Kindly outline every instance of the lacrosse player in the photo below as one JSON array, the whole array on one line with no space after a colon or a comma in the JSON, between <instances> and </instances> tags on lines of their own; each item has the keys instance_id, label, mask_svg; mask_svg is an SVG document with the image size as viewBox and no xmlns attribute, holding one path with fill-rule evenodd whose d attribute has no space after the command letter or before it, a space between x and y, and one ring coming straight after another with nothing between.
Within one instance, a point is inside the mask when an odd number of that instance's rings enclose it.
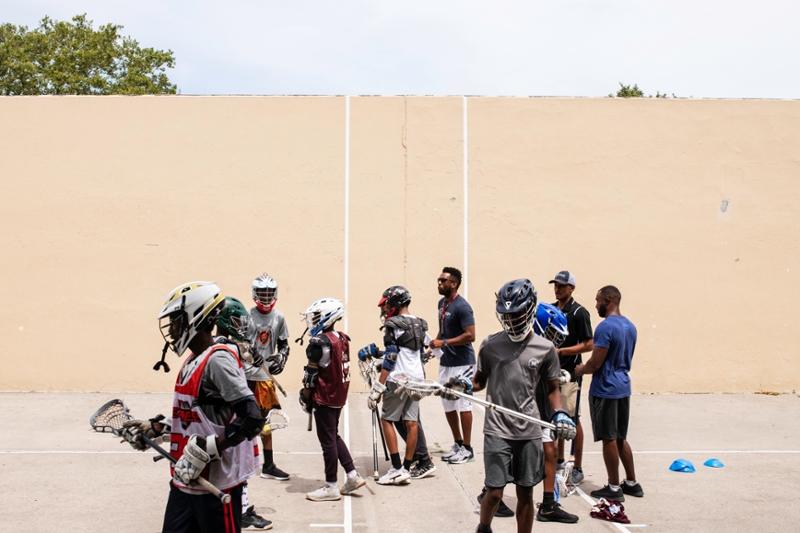
<instances>
[{"instance_id":1,"label":"lacrosse player","mask_svg":"<svg viewBox=\"0 0 800 533\"><path fill-rule=\"evenodd\" d=\"M247 383L237 350L230 345L216 342L211 332L225 304L225 297L214 282L194 282L179 286L170 293L158 317L161 331L167 345L180 357L188 348L191 352L178 374L175 389L171 426L158 423L158 419L126 421L123 437L137 450L148 449L141 436L156 438L169 428L170 434L170 452L178 460L172 467L173 473L163 526L163 532L193 533L199 531L219 533L238 533L241 529L241 508L242 486L254 473L253 449L249 441L260 433L265 423ZM211 483L231 496L231 503L226 505L196 484L202 472Z\"/></svg>"},{"instance_id":2,"label":"lacrosse player","mask_svg":"<svg viewBox=\"0 0 800 533\"><path fill-rule=\"evenodd\" d=\"M274 279L265 273L255 279L252 284L252 297L256 305L250 311L252 329L250 338L255 351L255 359L251 364L245 361L244 367L249 385L264 416L273 408L280 409L280 403L271 375L278 375L283 371L289 354L288 338L289 334L284 315L274 308L277 301L278 286ZM264 459L261 474L262 478L284 481L289 479L289 475L274 464L272 433L261 436ZM263 362L267 364L269 375L262 367Z\"/></svg>"},{"instance_id":3,"label":"lacrosse player","mask_svg":"<svg viewBox=\"0 0 800 533\"><path fill-rule=\"evenodd\" d=\"M226 304L217 321L217 336L214 341L223 342L229 342L235 345L243 365L246 360L252 365L253 360L252 346L247 339L250 328L250 316L242 302L235 298L228 296L226 300ZM256 513L253 505L249 505L248 491L249 485L245 481L242 492L242 530L249 531L261 531L273 528L272 521L265 519ZM258 468L260 456L257 442L255 438L250 441L254 451L254 468ZM266 415L262 408L262 415Z\"/></svg>"},{"instance_id":4,"label":"lacrosse player","mask_svg":"<svg viewBox=\"0 0 800 533\"><path fill-rule=\"evenodd\" d=\"M455 390L487 390L486 400L537 418L539 413L535 400L535 387L540 378L545 380L548 388L548 401L553 411L551 421L556 427L553 438L573 439L576 427L566 412L562 410L558 381L560 369L553 343L532 333L538 300L535 289L528 279L519 279L504 284L496 295L496 313L504 331L489 336L481 344L473 386L468 378L451 377L446 386ZM539 426L494 410L487 410L484 427L484 453L486 494L481 503L480 521L476 531L485 533L491 531L491 522L502 498L505 485L510 482L516 483L517 507L516 512L517 532L531 532L534 518L533 487L543 479L543 461L542 432ZM508 469L513 463L513 476Z\"/></svg>"},{"instance_id":5,"label":"lacrosse player","mask_svg":"<svg viewBox=\"0 0 800 533\"><path fill-rule=\"evenodd\" d=\"M442 297L438 303L438 319L439 331L436 338L430 344L431 349L442 349L439 371L439 380L443 384L453 377L464 376L472 377L475 369L475 356L472 344L475 339L475 323L473 310L467 301L457 293L462 276L457 268L445 267L437 280L439 293ZM474 461L474 453L471 446L472 420L472 403L464 399L447 400L443 398L442 402L447 420L455 442L448 453L442 456L443 460L455 464Z\"/></svg>"},{"instance_id":6,"label":"lacrosse player","mask_svg":"<svg viewBox=\"0 0 800 533\"><path fill-rule=\"evenodd\" d=\"M384 350L380 351L374 343L359 351L359 359L383 357L383 364L379 378L373 382L368 399L368 407L375 411L383 396L382 423L392 464L388 472L377 481L382 485L396 485L409 483L411 478L411 467L415 454L419 429L419 397L402 393L393 386L387 389L386 382L390 372L397 370L420 379L424 379L423 354L431 339L427 332L427 322L412 315L408 310L411 300L409 292L403 286L393 286L384 291L378 304L384 332ZM401 463L394 423L402 422L405 426L406 451ZM417 478L423 478L436 469L428 455L427 459L417 464Z\"/></svg>"},{"instance_id":7,"label":"lacrosse player","mask_svg":"<svg viewBox=\"0 0 800 533\"><path fill-rule=\"evenodd\" d=\"M643 489L636 480L633 453L627 440L630 412L631 381L629 376L637 338L637 331L632 322L620 313L621 292L615 287L610 285L602 288L596 293L596 308L600 317L605 319L596 327L593 353L586 363L575 368L576 376L593 374L589 395L592 426L595 442L602 440L602 448L609 484L591 493L594 497L624 501L624 495L643 497ZM619 474L619 464L621 460L627 477L620 487Z\"/></svg>"},{"instance_id":8,"label":"lacrosse player","mask_svg":"<svg viewBox=\"0 0 800 533\"><path fill-rule=\"evenodd\" d=\"M562 369L568 371L571 376L570 382L562 385L562 400L567 411L571 411L577 426L577 433L573 442L574 452L574 461L570 479L571 484L576 485L580 484L584 478L582 467L582 462L584 435L580 417L580 409L578 391L582 382L575 374L575 367L582 362L582 353L591 352L593 348L593 334L590 315L588 310L575 301L572 295L576 286L575 276L570 271L559 271L549 283L553 284L556 302L552 304L558 307L566 316L569 333L561 346L556 349ZM564 441L558 441L559 465L563 465L565 457Z\"/></svg>"},{"instance_id":9,"label":"lacrosse player","mask_svg":"<svg viewBox=\"0 0 800 533\"><path fill-rule=\"evenodd\" d=\"M313 412L318 437L323 453L326 484L317 490L306 494L306 498L312 501L340 501L342 494L350 494L367 483L357 472L349 450L339 435L338 427L341 411L347 400L350 378L349 338L345 333L334 331L334 325L345 314L342 302L332 298L321 298L312 303L303 314L311 337L306 352L308 362L304 368L303 387L298 398L303 410L309 413ZM338 462L346 471L346 480L340 491L337 479Z\"/></svg>"}]
</instances>

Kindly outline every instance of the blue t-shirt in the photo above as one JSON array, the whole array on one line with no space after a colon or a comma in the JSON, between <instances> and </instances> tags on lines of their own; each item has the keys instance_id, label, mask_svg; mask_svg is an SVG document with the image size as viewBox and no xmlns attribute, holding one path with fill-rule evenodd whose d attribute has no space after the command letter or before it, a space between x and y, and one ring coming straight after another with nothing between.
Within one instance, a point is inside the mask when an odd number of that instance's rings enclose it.
<instances>
[{"instance_id":1,"label":"blue t-shirt","mask_svg":"<svg viewBox=\"0 0 800 533\"><path fill-rule=\"evenodd\" d=\"M637 339L637 331L632 322L623 316L611 315L597 325L594 337L594 346L608 349L607 355L599 370L593 374L590 390L591 396L610 399L618 399L627 397L631 395L631 387L629 373Z\"/></svg>"},{"instance_id":2,"label":"blue t-shirt","mask_svg":"<svg viewBox=\"0 0 800 533\"><path fill-rule=\"evenodd\" d=\"M474 313L469 303L458 294L453 301L448 303L442 298L438 303L438 319L440 336L441 340L454 338L464 334L464 328L475 325ZM447 346L442 348L443 352L439 365L449 367L471 365L476 363L474 350L471 343L466 345L456 346Z\"/></svg>"}]
</instances>

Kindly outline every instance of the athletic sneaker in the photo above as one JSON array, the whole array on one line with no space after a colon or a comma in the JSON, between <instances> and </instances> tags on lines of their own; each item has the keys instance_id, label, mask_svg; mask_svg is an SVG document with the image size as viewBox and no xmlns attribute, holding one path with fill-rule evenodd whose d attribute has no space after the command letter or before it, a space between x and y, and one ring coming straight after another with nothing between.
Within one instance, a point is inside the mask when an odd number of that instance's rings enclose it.
<instances>
[{"instance_id":1,"label":"athletic sneaker","mask_svg":"<svg viewBox=\"0 0 800 533\"><path fill-rule=\"evenodd\" d=\"M261 477L267 479L273 479L281 481L289 480L289 474L283 471L276 466L274 462L268 467L265 463L262 467Z\"/></svg>"},{"instance_id":2,"label":"athletic sneaker","mask_svg":"<svg viewBox=\"0 0 800 533\"><path fill-rule=\"evenodd\" d=\"M359 475L357 474L353 477L346 477L346 480L342 487L340 491L341 494L346 495L350 494L356 490L366 485L366 481Z\"/></svg>"},{"instance_id":3,"label":"athletic sneaker","mask_svg":"<svg viewBox=\"0 0 800 533\"><path fill-rule=\"evenodd\" d=\"M563 510L557 502L554 503L545 505L546 504L539 504L539 509L536 516L538 521L549 522L574 523L578 522L579 518L578 516L569 513Z\"/></svg>"},{"instance_id":4,"label":"athletic sneaker","mask_svg":"<svg viewBox=\"0 0 800 533\"><path fill-rule=\"evenodd\" d=\"M619 502L624 502L625 498L621 489L613 490L607 485L599 489L591 492L590 495L595 498L600 498L611 499L615 500Z\"/></svg>"},{"instance_id":5,"label":"athletic sneaker","mask_svg":"<svg viewBox=\"0 0 800 533\"><path fill-rule=\"evenodd\" d=\"M434 472L436 468L433 462L429 458L425 461L421 461L415 466L411 468L410 473L411 479L421 479L429 475Z\"/></svg>"},{"instance_id":6,"label":"athletic sneaker","mask_svg":"<svg viewBox=\"0 0 800 533\"><path fill-rule=\"evenodd\" d=\"M341 499L341 494L338 488L329 486L327 484L312 492L306 494L306 499L317 502L328 501L337 501Z\"/></svg>"},{"instance_id":7,"label":"athletic sneaker","mask_svg":"<svg viewBox=\"0 0 800 533\"><path fill-rule=\"evenodd\" d=\"M513 517L515 513L501 499L497 512L495 513L495 517ZM481 494L477 498L478 503L481 503L486 493L486 487L483 487Z\"/></svg>"},{"instance_id":8,"label":"athletic sneaker","mask_svg":"<svg viewBox=\"0 0 800 533\"><path fill-rule=\"evenodd\" d=\"M451 464L460 464L475 461L474 452L469 450L463 445L455 455L451 456L449 460L446 461Z\"/></svg>"},{"instance_id":9,"label":"athletic sneaker","mask_svg":"<svg viewBox=\"0 0 800 533\"><path fill-rule=\"evenodd\" d=\"M450 450L446 453L441 456L441 457L444 461L448 461L451 457L455 455L460 451L461 447L461 446L456 443L454 443Z\"/></svg>"},{"instance_id":10,"label":"athletic sneaker","mask_svg":"<svg viewBox=\"0 0 800 533\"><path fill-rule=\"evenodd\" d=\"M390 470L383 476L376 482L381 485L397 485L410 483L410 473L406 469L401 467L401 469L390 468Z\"/></svg>"},{"instance_id":11,"label":"athletic sneaker","mask_svg":"<svg viewBox=\"0 0 800 533\"><path fill-rule=\"evenodd\" d=\"M643 497L644 493L641 486L637 481L632 487L624 480L621 486L623 493L634 497Z\"/></svg>"},{"instance_id":12,"label":"athletic sneaker","mask_svg":"<svg viewBox=\"0 0 800 533\"><path fill-rule=\"evenodd\" d=\"M242 531L265 531L273 528L273 524L271 521L264 518L255 513L253 504L247 508L246 513L242 513L241 526Z\"/></svg>"},{"instance_id":13,"label":"athletic sneaker","mask_svg":"<svg viewBox=\"0 0 800 533\"><path fill-rule=\"evenodd\" d=\"M584 475L582 471L577 470L573 468L570 478L570 483L574 486L578 485L584 481Z\"/></svg>"}]
</instances>

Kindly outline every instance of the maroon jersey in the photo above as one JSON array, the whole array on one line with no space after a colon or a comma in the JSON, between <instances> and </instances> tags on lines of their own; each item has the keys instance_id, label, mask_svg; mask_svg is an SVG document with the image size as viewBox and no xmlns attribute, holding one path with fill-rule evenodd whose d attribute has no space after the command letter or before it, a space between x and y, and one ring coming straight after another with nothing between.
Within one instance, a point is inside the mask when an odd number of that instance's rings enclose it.
<instances>
[{"instance_id":1,"label":"maroon jersey","mask_svg":"<svg viewBox=\"0 0 800 533\"><path fill-rule=\"evenodd\" d=\"M327 336L330 342L330 362L327 367L319 369L317 386L313 390L313 402L330 407L343 407L346 403L350 379L349 341L346 335L340 332L338 334L332 331L320 333Z\"/></svg>"}]
</instances>

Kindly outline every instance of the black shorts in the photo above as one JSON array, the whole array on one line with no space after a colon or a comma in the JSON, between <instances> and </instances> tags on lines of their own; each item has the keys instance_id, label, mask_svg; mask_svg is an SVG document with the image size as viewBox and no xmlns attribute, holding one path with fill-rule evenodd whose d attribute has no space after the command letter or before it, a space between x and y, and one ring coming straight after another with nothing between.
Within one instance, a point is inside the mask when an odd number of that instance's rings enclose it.
<instances>
[{"instance_id":1,"label":"black shorts","mask_svg":"<svg viewBox=\"0 0 800 533\"><path fill-rule=\"evenodd\" d=\"M164 517L162 533L239 533L241 529L242 503L242 484L224 491L231 495L231 502L225 506L216 496L209 494L195 495L184 493L170 482L170 493Z\"/></svg>"},{"instance_id":2,"label":"black shorts","mask_svg":"<svg viewBox=\"0 0 800 533\"><path fill-rule=\"evenodd\" d=\"M602 398L589 395L590 414L592 423L592 428L595 442L603 440L625 440L627 436L630 412L630 397L615 399Z\"/></svg>"}]
</instances>

